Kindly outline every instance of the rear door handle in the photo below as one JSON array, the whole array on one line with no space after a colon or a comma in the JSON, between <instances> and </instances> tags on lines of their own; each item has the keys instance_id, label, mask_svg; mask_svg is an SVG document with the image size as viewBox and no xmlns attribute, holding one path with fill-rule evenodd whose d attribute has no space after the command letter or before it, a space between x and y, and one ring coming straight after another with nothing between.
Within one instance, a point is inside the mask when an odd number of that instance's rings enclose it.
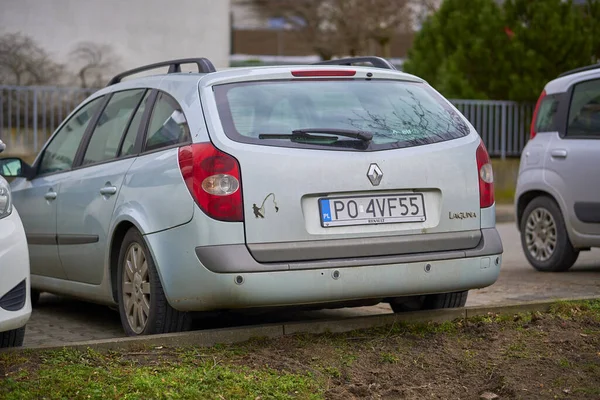
<instances>
[{"instance_id":1,"label":"rear door handle","mask_svg":"<svg viewBox=\"0 0 600 400\"><path fill-rule=\"evenodd\" d=\"M555 149L551 151L551 156L554 158L559 158L563 159L567 157L567 150L563 149Z\"/></svg>"},{"instance_id":2,"label":"rear door handle","mask_svg":"<svg viewBox=\"0 0 600 400\"><path fill-rule=\"evenodd\" d=\"M44 198L49 201L55 200L57 197L57 192L56 192L51 189L44 195Z\"/></svg>"},{"instance_id":3,"label":"rear door handle","mask_svg":"<svg viewBox=\"0 0 600 400\"><path fill-rule=\"evenodd\" d=\"M105 196L109 196L113 195L117 193L117 188L114 186L107 186L100 189L100 194Z\"/></svg>"}]
</instances>

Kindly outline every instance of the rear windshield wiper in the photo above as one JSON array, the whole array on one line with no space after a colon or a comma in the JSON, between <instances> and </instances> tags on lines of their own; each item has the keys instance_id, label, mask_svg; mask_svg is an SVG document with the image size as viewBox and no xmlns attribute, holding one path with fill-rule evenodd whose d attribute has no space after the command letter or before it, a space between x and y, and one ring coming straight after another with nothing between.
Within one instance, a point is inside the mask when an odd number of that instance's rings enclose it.
<instances>
[{"instance_id":1,"label":"rear windshield wiper","mask_svg":"<svg viewBox=\"0 0 600 400\"><path fill-rule=\"evenodd\" d=\"M369 132L354 130L335 129L327 128L312 128L308 129L297 129L292 131L292 134L259 134L259 139L279 139L302 140L331 140L336 138L324 136L317 136L311 134L315 133L334 135L357 139L361 140L365 142L369 142L373 139L373 134Z\"/></svg>"}]
</instances>

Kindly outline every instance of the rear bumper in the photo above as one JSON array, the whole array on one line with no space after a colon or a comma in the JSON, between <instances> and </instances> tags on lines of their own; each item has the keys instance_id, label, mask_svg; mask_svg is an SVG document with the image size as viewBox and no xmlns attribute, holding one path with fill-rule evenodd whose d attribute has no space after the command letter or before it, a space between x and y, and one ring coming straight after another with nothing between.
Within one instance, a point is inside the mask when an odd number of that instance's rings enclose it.
<instances>
[{"instance_id":1,"label":"rear bumper","mask_svg":"<svg viewBox=\"0 0 600 400\"><path fill-rule=\"evenodd\" d=\"M328 268L340 268L349 267L412 263L422 261L434 261L479 257L501 254L503 250L501 239L495 227L477 231L479 241L476 247L466 250L456 250L434 251L438 249L425 250L426 246L415 247L412 253L395 255L388 256L341 258L322 260L314 256L315 252L304 248L305 253L312 255L318 261L279 262L265 263L258 263L250 253L245 245L200 246L195 248L196 255L203 266L213 272L222 273L231 273L277 271ZM406 247L399 244L398 248L402 250ZM473 235L468 230L468 234ZM311 258L307 256L303 258Z\"/></svg>"},{"instance_id":2,"label":"rear bumper","mask_svg":"<svg viewBox=\"0 0 600 400\"><path fill-rule=\"evenodd\" d=\"M17 211L14 208L12 214L0 220L0 332L16 329L25 325L29 319L31 314L29 257L27 244L22 224Z\"/></svg>"},{"instance_id":3,"label":"rear bumper","mask_svg":"<svg viewBox=\"0 0 600 400\"><path fill-rule=\"evenodd\" d=\"M244 272L240 262L254 262L253 267L265 265L256 263L249 254L245 257L237 246L219 246L220 260L219 265L233 265L232 269L240 272L213 272L201 263L193 249L194 235L190 235L185 225L174 229L145 236L157 265L165 294L172 307L182 311L201 311L226 309L315 304L459 291L487 287L496 281L500 271L503 249L498 233L494 228L484 230L480 245L475 249L464 251L430 253L389 257L311 262L310 268L289 264L285 270L254 272ZM235 257L226 255L229 250Z\"/></svg>"}]
</instances>

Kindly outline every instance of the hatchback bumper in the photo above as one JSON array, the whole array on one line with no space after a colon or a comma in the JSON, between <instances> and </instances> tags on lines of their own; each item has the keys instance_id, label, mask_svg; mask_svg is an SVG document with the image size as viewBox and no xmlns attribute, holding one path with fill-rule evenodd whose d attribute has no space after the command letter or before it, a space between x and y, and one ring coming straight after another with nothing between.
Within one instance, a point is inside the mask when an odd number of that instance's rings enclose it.
<instances>
[{"instance_id":1,"label":"hatchback bumper","mask_svg":"<svg viewBox=\"0 0 600 400\"><path fill-rule=\"evenodd\" d=\"M171 306L182 311L201 311L225 309L303 305L366 299L373 299L459 291L486 287L494 283L499 276L503 250L500 238L495 228L482 230L482 239L478 247L468 250L428 253L410 255L344 260L318 261L305 268L258 272L215 273L202 264L197 255L193 244L194 236L189 234L185 225L173 229L146 236L158 268L165 294ZM221 262L226 264L236 262L226 251L231 250L234 255L241 257L243 247L229 246L218 246L223 252ZM240 262L252 262L249 253L245 250L249 258L236 259Z\"/></svg>"}]
</instances>

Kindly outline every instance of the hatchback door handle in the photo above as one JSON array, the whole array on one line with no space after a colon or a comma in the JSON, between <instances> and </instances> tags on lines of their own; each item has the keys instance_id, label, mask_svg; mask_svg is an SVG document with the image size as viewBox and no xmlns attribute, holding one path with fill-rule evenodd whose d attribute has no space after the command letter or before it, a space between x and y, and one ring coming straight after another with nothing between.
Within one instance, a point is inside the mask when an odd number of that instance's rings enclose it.
<instances>
[{"instance_id":1,"label":"hatchback door handle","mask_svg":"<svg viewBox=\"0 0 600 400\"><path fill-rule=\"evenodd\" d=\"M55 200L57 197L57 192L56 192L51 189L44 195L44 198L49 201Z\"/></svg>"},{"instance_id":2,"label":"hatchback door handle","mask_svg":"<svg viewBox=\"0 0 600 400\"><path fill-rule=\"evenodd\" d=\"M107 186L100 189L100 194L107 196L113 195L117 193L117 188L114 186Z\"/></svg>"},{"instance_id":3,"label":"hatchback door handle","mask_svg":"<svg viewBox=\"0 0 600 400\"><path fill-rule=\"evenodd\" d=\"M567 157L567 150L563 149L555 149L551 151L551 156L554 158L561 158L563 159Z\"/></svg>"}]
</instances>

